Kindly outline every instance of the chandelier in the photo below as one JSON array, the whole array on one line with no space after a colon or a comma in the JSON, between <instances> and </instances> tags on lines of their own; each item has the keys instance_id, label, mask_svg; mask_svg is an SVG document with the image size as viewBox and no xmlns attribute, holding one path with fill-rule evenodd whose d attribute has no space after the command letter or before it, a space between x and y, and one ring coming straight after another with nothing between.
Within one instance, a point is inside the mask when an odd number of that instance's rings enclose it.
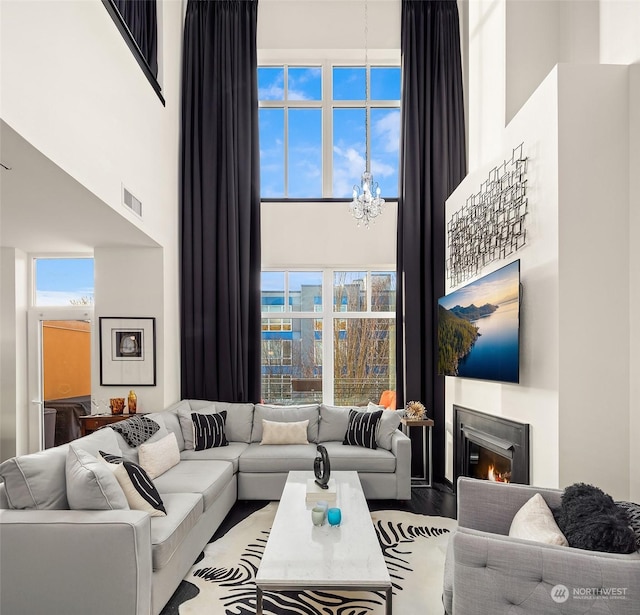
<instances>
[{"instance_id":1,"label":"chandelier","mask_svg":"<svg viewBox=\"0 0 640 615\"><path fill-rule=\"evenodd\" d=\"M365 170L361 176L360 185L353 185L353 199L350 205L350 211L360 226L360 221L368 228L371 221L382 213L385 200L380 197L381 190L370 171L369 158L369 109L367 105L369 98L369 85L368 48L368 11L367 0L365 0L364 6L365 16L365 99Z\"/></svg>"}]
</instances>

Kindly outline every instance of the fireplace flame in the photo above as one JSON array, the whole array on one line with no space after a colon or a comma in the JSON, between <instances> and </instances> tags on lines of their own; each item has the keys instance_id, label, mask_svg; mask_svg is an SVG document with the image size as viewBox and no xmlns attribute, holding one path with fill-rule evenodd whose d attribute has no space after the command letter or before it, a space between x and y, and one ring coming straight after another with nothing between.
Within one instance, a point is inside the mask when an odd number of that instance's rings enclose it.
<instances>
[{"instance_id":1,"label":"fireplace flame","mask_svg":"<svg viewBox=\"0 0 640 615\"><path fill-rule=\"evenodd\" d=\"M488 480L495 482L499 482L510 483L510 477L511 473L509 472L504 474L496 471L494 465L489 465L487 475Z\"/></svg>"}]
</instances>

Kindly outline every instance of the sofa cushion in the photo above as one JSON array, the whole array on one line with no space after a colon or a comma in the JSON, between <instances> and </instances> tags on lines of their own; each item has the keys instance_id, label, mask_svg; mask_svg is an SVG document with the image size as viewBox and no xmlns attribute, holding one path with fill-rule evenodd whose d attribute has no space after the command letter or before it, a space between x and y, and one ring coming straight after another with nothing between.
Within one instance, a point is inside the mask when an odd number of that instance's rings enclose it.
<instances>
[{"instance_id":1,"label":"sofa cushion","mask_svg":"<svg viewBox=\"0 0 640 615\"><path fill-rule=\"evenodd\" d=\"M254 406L252 403L241 403L223 402L217 401L211 402L203 400L188 400L192 411L202 413L204 408L213 403L216 412L227 411L227 417L225 430L228 441L234 441L250 443L253 422Z\"/></svg>"},{"instance_id":2,"label":"sofa cushion","mask_svg":"<svg viewBox=\"0 0 640 615\"><path fill-rule=\"evenodd\" d=\"M156 442L148 442L140 445L138 453L139 460L139 464L147 473L152 480L156 478L180 462L180 453L176 439L175 434L172 432Z\"/></svg>"},{"instance_id":3,"label":"sofa cushion","mask_svg":"<svg viewBox=\"0 0 640 615\"><path fill-rule=\"evenodd\" d=\"M131 509L144 511L153 516L166 516L166 511L163 501L154 484L145 471L139 465L112 454L101 451L99 452L107 466L111 468L126 497L128 503Z\"/></svg>"},{"instance_id":4,"label":"sofa cushion","mask_svg":"<svg viewBox=\"0 0 640 615\"><path fill-rule=\"evenodd\" d=\"M243 442L229 442L228 446L209 449L201 451L197 451L185 449L180 454L182 460L216 460L227 461L231 463L233 467L233 474L237 473L239 468L239 457L249 445Z\"/></svg>"},{"instance_id":5,"label":"sofa cushion","mask_svg":"<svg viewBox=\"0 0 640 615\"><path fill-rule=\"evenodd\" d=\"M316 444L299 445L295 444L262 446L258 443L251 443L242 454L239 460L239 472L263 473L284 472L299 470L313 471L316 454Z\"/></svg>"},{"instance_id":6,"label":"sofa cushion","mask_svg":"<svg viewBox=\"0 0 640 615\"><path fill-rule=\"evenodd\" d=\"M12 458L0 464L0 476L4 481L7 498L10 508L19 509L69 509L66 493L66 462L69 444L66 444L35 453ZM119 452L117 440L112 429L104 428L74 441L75 446L96 457L100 448Z\"/></svg>"},{"instance_id":7,"label":"sofa cushion","mask_svg":"<svg viewBox=\"0 0 640 615\"><path fill-rule=\"evenodd\" d=\"M376 435L382 414L382 410L378 410L374 412L358 412L354 410L349 410L349 422L346 434L344 438L343 444L361 446L372 449L377 449Z\"/></svg>"},{"instance_id":8,"label":"sofa cushion","mask_svg":"<svg viewBox=\"0 0 640 615\"><path fill-rule=\"evenodd\" d=\"M66 484L69 507L73 510L112 510L129 509L126 497L116 478L110 470L94 456L79 448L71 443L68 449L66 464Z\"/></svg>"},{"instance_id":9,"label":"sofa cushion","mask_svg":"<svg viewBox=\"0 0 640 615\"><path fill-rule=\"evenodd\" d=\"M190 461L184 460L153 481L164 500L167 494L182 493L194 493L201 494L203 501L203 509L208 510L214 503L220 494L230 481L235 480L232 464L224 461ZM165 506L170 513L169 506L165 501Z\"/></svg>"},{"instance_id":10,"label":"sofa cushion","mask_svg":"<svg viewBox=\"0 0 640 615\"><path fill-rule=\"evenodd\" d=\"M307 438L309 442L317 442L318 436L319 414L319 406L314 404L299 406L273 406L258 404L255 407L251 442L262 442L263 430L262 420L264 419L275 422L297 422L309 420L307 431Z\"/></svg>"},{"instance_id":11,"label":"sofa cushion","mask_svg":"<svg viewBox=\"0 0 640 615\"><path fill-rule=\"evenodd\" d=\"M182 435L182 431L179 418L175 411L164 411L162 412L152 414L148 416L156 421L156 417L162 420L168 432L171 432L175 434L180 452L184 450L185 446L184 440Z\"/></svg>"},{"instance_id":12,"label":"sofa cushion","mask_svg":"<svg viewBox=\"0 0 640 615\"><path fill-rule=\"evenodd\" d=\"M540 493L535 493L516 513L512 521L509 532L510 537L522 539L548 544L563 546L568 546L567 540L560 530L546 502Z\"/></svg>"},{"instance_id":13,"label":"sofa cushion","mask_svg":"<svg viewBox=\"0 0 640 615\"><path fill-rule=\"evenodd\" d=\"M392 443L392 439L400 424L401 417L399 412L391 410L383 409L376 433L376 440L377 446L391 451ZM374 410L368 410L369 411L376 411Z\"/></svg>"},{"instance_id":14,"label":"sofa cushion","mask_svg":"<svg viewBox=\"0 0 640 615\"><path fill-rule=\"evenodd\" d=\"M194 527L203 512L203 501L201 495L197 493L177 493L165 495L167 515L163 517L151 517L152 567L154 571L161 569L168 563L173 555Z\"/></svg>"},{"instance_id":15,"label":"sofa cushion","mask_svg":"<svg viewBox=\"0 0 640 615\"><path fill-rule=\"evenodd\" d=\"M195 447L193 435L193 425L192 414L194 411L188 401L184 400L177 408L177 413L180 423L185 449L189 449L193 450ZM215 406L211 403L197 411L200 414L212 414L217 412Z\"/></svg>"},{"instance_id":16,"label":"sofa cushion","mask_svg":"<svg viewBox=\"0 0 640 615\"><path fill-rule=\"evenodd\" d=\"M262 423L263 427L263 436L260 444L265 445L294 444L308 444L307 435L307 431L309 420L294 422L276 422L263 419Z\"/></svg>"},{"instance_id":17,"label":"sofa cushion","mask_svg":"<svg viewBox=\"0 0 640 615\"><path fill-rule=\"evenodd\" d=\"M351 470L360 472L383 473L394 473L396 470L396 458L393 453L381 448L373 449L357 446L344 446L340 440L339 442L327 442L323 443L329 456L332 471L345 470Z\"/></svg>"},{"instance_id":18,"label":"sofa cushion","mask_svg":"<svg viewBox=\"0 0 640 615\"><path fill-rule=\"evenodd\" d=\"M210 414L200 414L196 412L191 413L193 429L194 450L199 451L207 449L225 446L229 444L225 434L225 423L227 414L226 410Z\"/></svg>"}]
</instances>

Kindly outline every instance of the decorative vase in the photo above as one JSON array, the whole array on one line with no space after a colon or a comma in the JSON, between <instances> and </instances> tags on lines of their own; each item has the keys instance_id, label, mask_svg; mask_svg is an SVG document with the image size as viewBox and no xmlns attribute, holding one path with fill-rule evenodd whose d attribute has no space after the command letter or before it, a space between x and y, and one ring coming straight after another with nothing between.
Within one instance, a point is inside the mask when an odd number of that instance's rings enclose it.
<instances>
[{"instance_id":1,"label":"decorative vase","mask_svg":"<svg viewBox=\"0 0 640 615\"><path fill-rule=\"evenodd\" d=\"M137 396L134 390L130 390L130 392L128 396L128 410L129 414L135 414L137 409Z\"/></svg>"},{"instance_id":2,"label":"decorative vase","mask_svg":"<svg viewBox=\"0 0 640 615\"><path fill-rule=\"evenodd\" d=\"M312 521L315 526L323 526L326 512L326 508L322 506L317 506L312 509Z\"/></svg>"},{"instance_id":3,"label":"decorative vase","mask_svg":"<svg viewBox=\"0 0 640 615\"><path fill-rule=\"evenodd\" d=\"M125 398L110 398L110 407L112 414L117 415L123 414L124 410Z\"/></svg>"}]
</instances>

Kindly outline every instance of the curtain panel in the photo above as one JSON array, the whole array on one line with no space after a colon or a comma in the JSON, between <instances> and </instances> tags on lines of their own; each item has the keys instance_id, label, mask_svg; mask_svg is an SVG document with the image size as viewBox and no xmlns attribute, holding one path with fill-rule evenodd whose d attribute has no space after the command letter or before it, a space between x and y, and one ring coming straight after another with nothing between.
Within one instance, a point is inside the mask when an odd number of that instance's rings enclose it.
<instances>
[{"instance_id":1,"label":"curtain panel","mask_svg":"<svg viewBox=\"0 0 640 615\"><path fill-rule=\"evenodd\" d=\"M260 395L261 335L260 324L260 212L256 29L257 0L189 0L185 19L182 96L181 157L181 371L182 397L237 402L258 402Z\"/></svg>"},{"instance_id":2,"label":"curtain panel","mask_svg":"<svg viewBox=\"0 0 640 615\"><path fill-rule=\"evenodd\" d=\"M445 293L445 201L466 174L465 132L458 10L456 0L403 0L401 24L402 80L400 180L398 217L397 258L398 275L397 332L397 376L398 404L404 404L409 400L421 400L435 423L433 438L434 478L444 477L444 451L445 435L444 412L444 377L437 374L437 299ZM411 430L413 438L413 459L422 459L421 430Z\"/></svg>"},{"instance_id":3,"label":"curtain panel","mask_svg":"<svg viewBox=\"0 0 640 615\"><path fill-rule=\"evenodd\" d=\"M112 0L125 22L147 63L153 75L157 79L158 73L157 50L157 0Z\"/></svg>"}]
</instances>

